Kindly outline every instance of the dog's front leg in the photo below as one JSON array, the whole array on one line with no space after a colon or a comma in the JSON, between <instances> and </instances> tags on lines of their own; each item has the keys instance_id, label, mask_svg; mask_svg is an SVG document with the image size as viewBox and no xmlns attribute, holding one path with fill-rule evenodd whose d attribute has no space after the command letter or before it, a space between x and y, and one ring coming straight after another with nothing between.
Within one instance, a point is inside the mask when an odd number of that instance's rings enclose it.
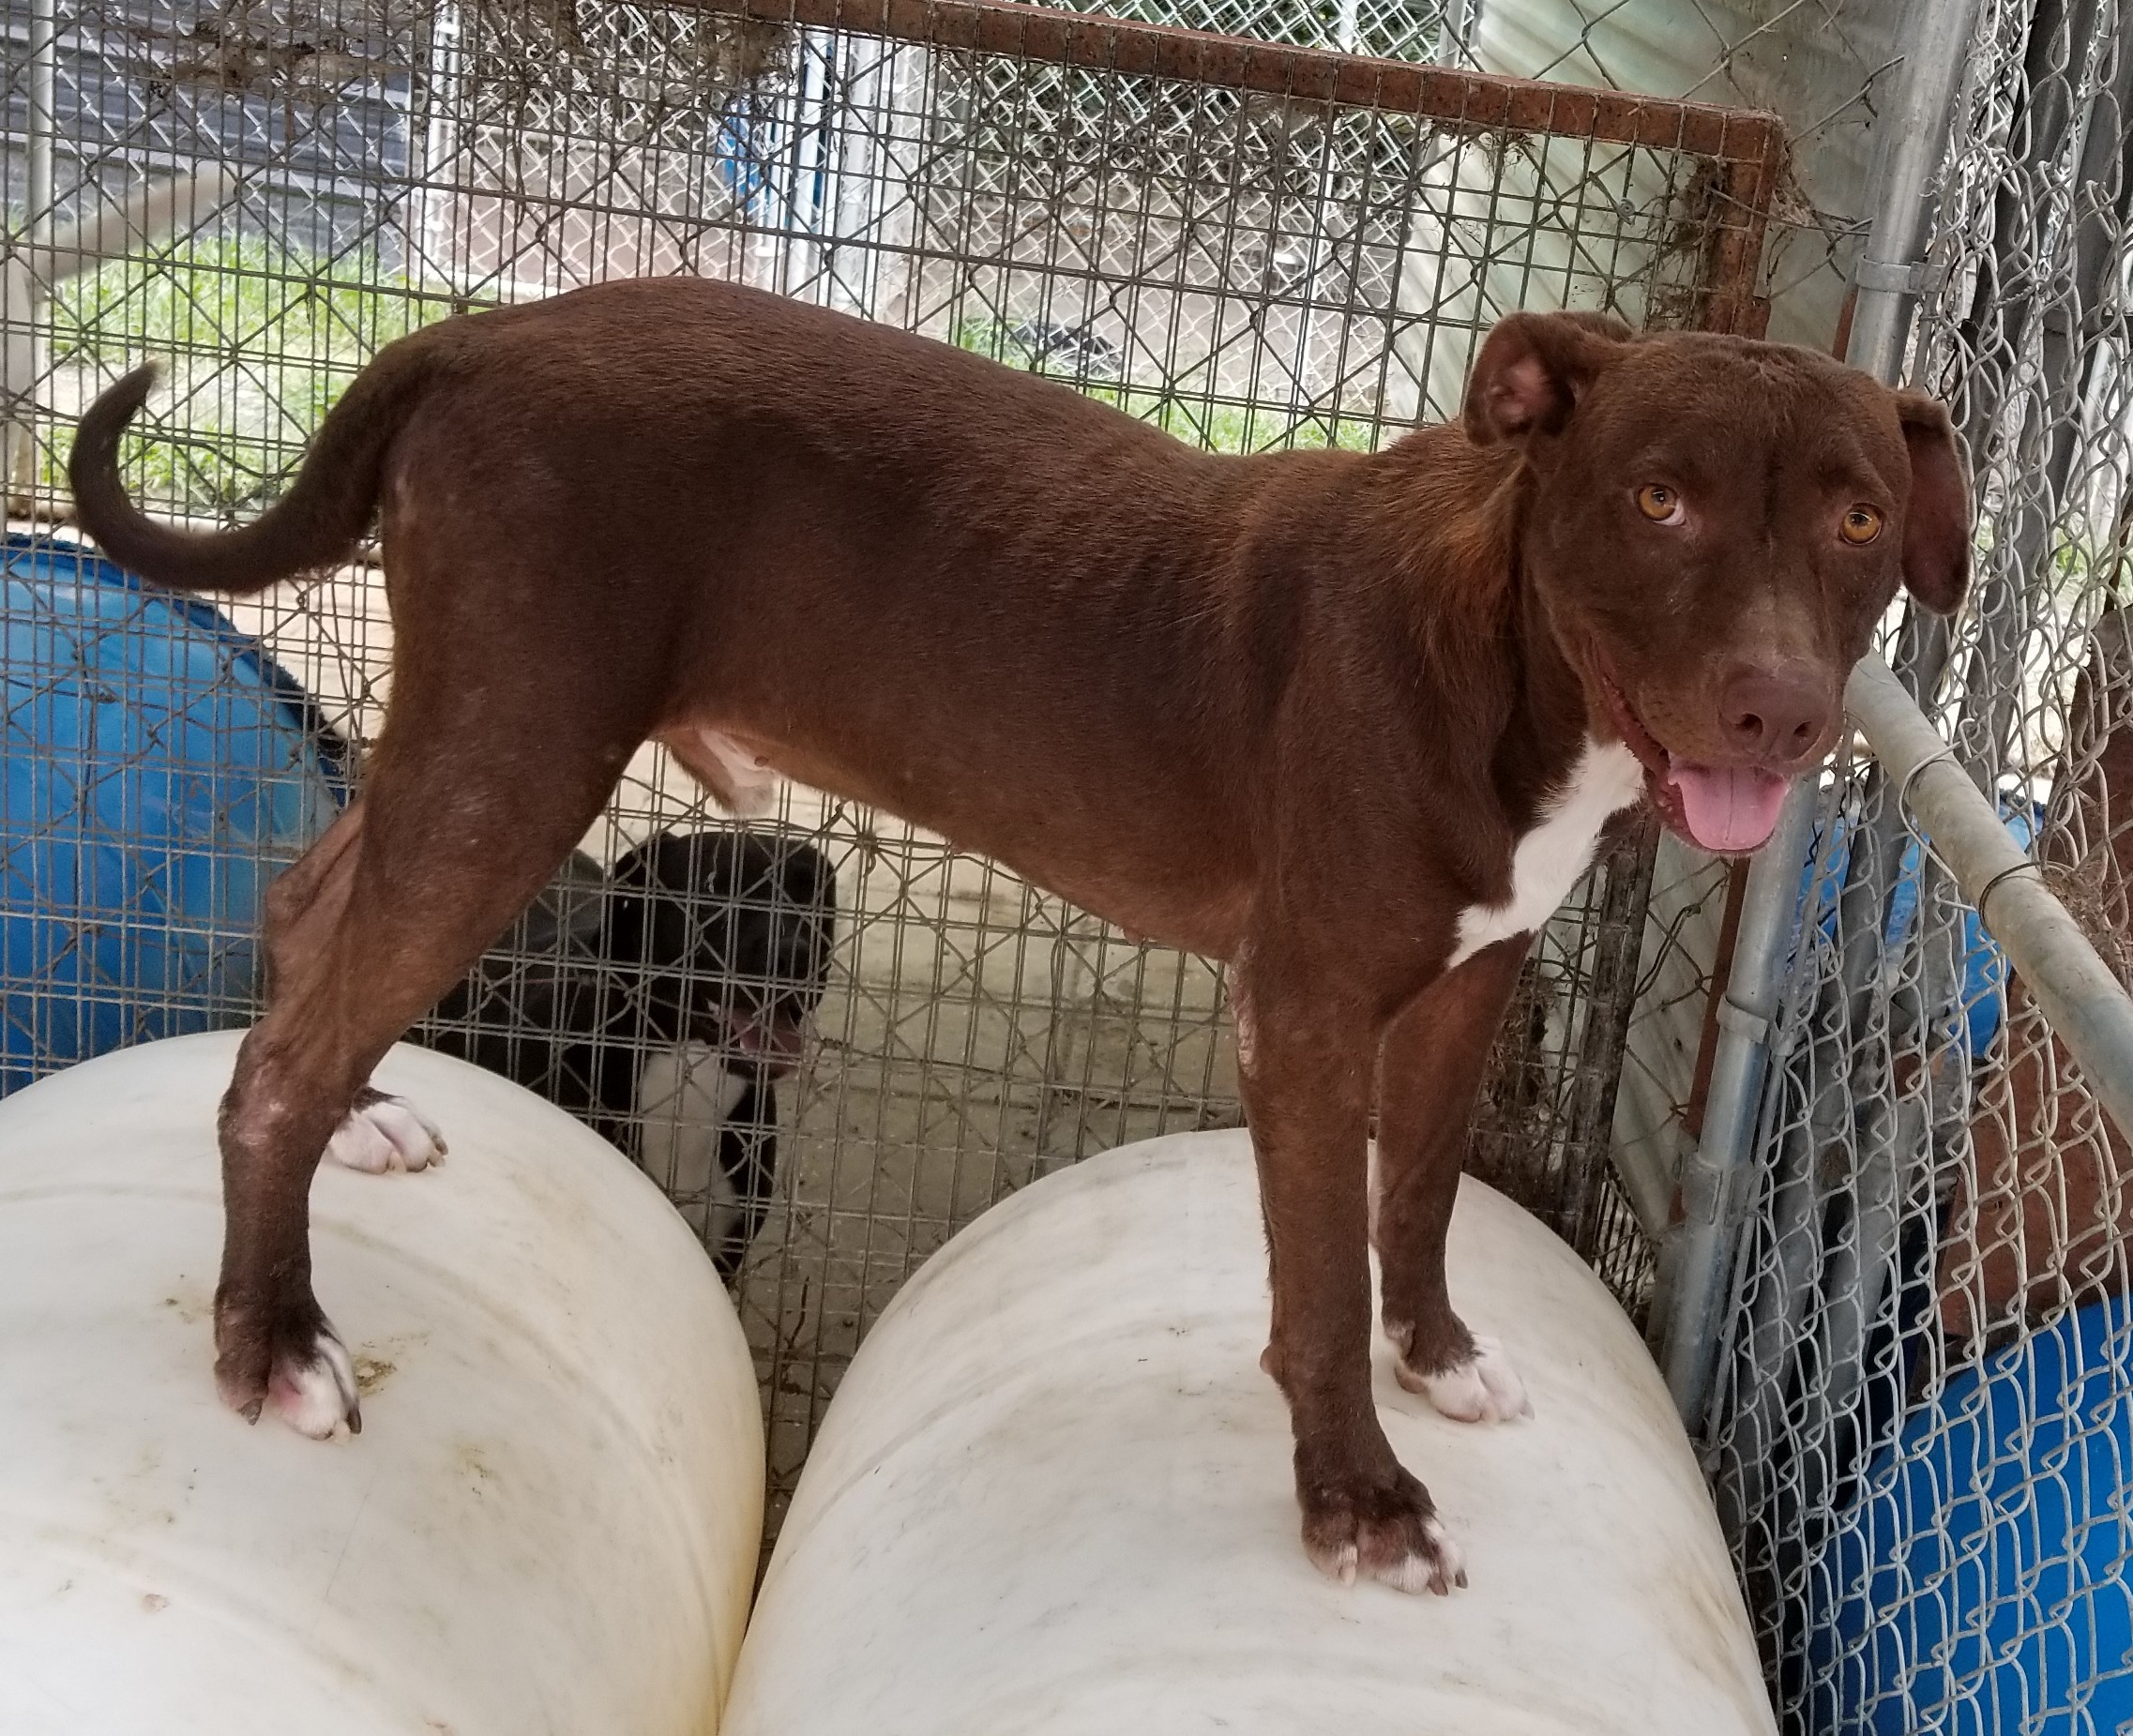
<instances>
[{"instance_id":1,"label":"dog's front leg","mask_svg":"<svg viewBox=\"0 0 2133 1736\"><path fill-rule=\"evenodd\" d=\"M1531 937L1518 936L1485 949L1438 979L1401 1012L1388 1030L1382 1052L1376 1184L1370 1223L1382 1267L1383 1319L1399 1356L1395 1370L1403 1387L1425 1396L1440 1412L1465 1422L1505 1421L1530 1412L1523 1385L1499 1344L1472 1335L1451 1306L1445 1276L1445 1239L1457 1194L1472 1107L1492 1041L1519 975Z\"/></svg>"},{"instance_id":2,"label":"dog's front leg","mask_svg":"<svg viewBox=\"0 0 2133 1736\"><path fill-rule=\"evenodd\" d=\"M1316 1565L1345 1583L1360 1573L1410 1592L1445 1592L1464 1579L1460 1557L1436 1518L1429 1492L1397 1460L1378 1419L1371 1392L1366 1134L1376 1033L1363 1003L1253 972L1238 981L1240 1075L1260 1176L1273 1290L1272 1331L1263 1364L1290 1405L1304 1547Z\"/></svg>"}]
</instances>

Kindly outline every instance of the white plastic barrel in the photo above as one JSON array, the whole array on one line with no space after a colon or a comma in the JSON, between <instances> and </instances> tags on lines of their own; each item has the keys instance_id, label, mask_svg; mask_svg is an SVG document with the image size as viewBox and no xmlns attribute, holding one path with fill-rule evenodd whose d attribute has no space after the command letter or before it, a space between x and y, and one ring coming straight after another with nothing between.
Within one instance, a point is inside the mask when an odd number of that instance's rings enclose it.
<instances>
[{"instance_id":1,"label":"white plastic barrel","mask_svg":"<svg viewBox=\"0 0 2133 1736\"><path fill-rule=\"evenodd\" d=\"M225 1411L213 1389L209 1312L221 1237L215 1107L232 1071L235 1035L162 1041L83 1064L0 1102L0 1730L13 1736L693 1736L713 1731L743 1629L759 1545L763 1461L756 1381L735 1316L702 1250L654 1185L599 1138L519 1087L460 1062L402 1047L379 1070L381 1087L411 1096L445 1130L451 1153L433 1172L379 1178L322 1165L311 1197L316 1288L355 1356L362 1387L363 1434L325 1444Z\"/></svg>"},{"instance_id":2,"label":"white plastic barrel","mask_svg":"<svg viewBox=\"0 0 2133 1736\"><path fill-rule=\"evenodd\" d=\"M1381 1342L1375 1393L1394 1447L1430 1487L1468 1558L1471 1586L1444 1599L1325 1580L1300 1549L1284 1406L1257 1364L1267 1326L1263 1230L1245 1135L1172 1137L1123 1149L1041 1181L964 1230L903 1290L863 1346L827 1413L765 1578L728 1711L727 1736L1724 1736L1774 1729L1748 1623L1702 1479L1648 1352L1606 1290L1560 1241L1485 1185L1463 1184L1451 1237L1452 1294L1473 1326L1501 1336L1522 1370L1535 1409L1532 1420L1483 1428L1443 1420L1396 1384Z\"/></svg>"}]
</instances>

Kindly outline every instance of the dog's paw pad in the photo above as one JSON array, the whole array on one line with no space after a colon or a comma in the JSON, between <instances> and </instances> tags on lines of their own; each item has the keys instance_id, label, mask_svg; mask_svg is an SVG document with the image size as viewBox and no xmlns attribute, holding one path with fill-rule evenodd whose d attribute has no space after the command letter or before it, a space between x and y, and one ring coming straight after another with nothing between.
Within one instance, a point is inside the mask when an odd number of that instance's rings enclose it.
<instances>
[{"instance_id":1,"label":"dog's paw pad","mask_svg":"<svg viewBox=\"0 0 2133 1736\"><path fill-rule=\"evenodd\" d=\"M331 1138L325 1155L346 1168L372 1174L418 1171L442 1161L447 1150L439 1128L405 1099L365 1089Z\"/></svg>"},{"instance_id":2,"label":"dog's paw pad","mask_svg":"<svg viewBox=\"0 0 2133 1736\"><path fill-rule=\"evenodd\" d=\"M1438 1412L1454 1420L1475 1423L1505 1422L1533 1414L1524 1384L1499 1341L1476 1336L1472 1355L1439 1372L1428 1373L1414 1370L1402 1359L1394 1366L1397 1378L1406 1390L1424 1396Z\"/></svg>"},{"instance_id":3,"label":"dog's paw pad","mask_svg":"<svg viewBox=\"0 0 2133 1736\"><path fill-rule=\"evenodd\" d=\"M318 1332L308 1351L285 1352L275 1359L268 1381L265 1406L296 1431L317 1441L362 1431L356 1374L347 1351L328 1325Z\"/></svg>"}]
</instances>

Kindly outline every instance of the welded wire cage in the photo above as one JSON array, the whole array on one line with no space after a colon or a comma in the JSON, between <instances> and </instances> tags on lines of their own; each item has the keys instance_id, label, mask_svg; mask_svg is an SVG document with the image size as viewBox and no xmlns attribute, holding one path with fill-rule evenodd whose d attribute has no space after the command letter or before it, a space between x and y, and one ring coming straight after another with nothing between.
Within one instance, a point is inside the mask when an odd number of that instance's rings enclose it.
<instances>
[{"instance_id":1,"label":"welded wire cage","mask_svg":"<svg viewBox=\"0 0 2133 1736\"><path fill-rule=\"evenodd\" d=\"M1476 335L1513 307L1606 307L1638 325L1755 330L1757 264L1783 144L1769 118L966 0L691 6L280 0L206 13L140 0L64 7L7 0L7 474L11 521L7 759L42 780L0 821L9 1085L110 1044L252 1016L257 889L358 783L389 685L391 630L379 573L363 562L173 626L71 543L62 474L74 417L103 383L147 357L166 370L125 456L128 481L152 511L204 523L240 521L276 498L325 409L380 345L422 324L623 275L684 271L741 280L916 331L1066 382L1205 447L1371 446L1452 410ZM763 1372L770 1415L774 1518L859 1336L917 1261L985 1206L1037 1174L1128 1139L1239 1120L1218 966L1133 939L887 816L793 788L747 826L718 816L662 750L643 751L567 873L422 1032L578 1109L659 1179L728 1271ZM1537 945L1475 1130L1472 1166L1547 1215L1637 1305L1651 1278L1648 1234L1606 1157L1635 988L1667 964L1672 935L1646 936L1652 838L1640 831L1614 848ZM1368 6L1333 40L1414 53L1440 15ZM258 750L234 785L209 717L246 681L269 696L245 714ZM779 998L817 1034L797 1064L763 1036ZM749 844L708 847L669 874L662 841L699 834ZM175 791L220 816L202 832L168 822ZM658 900L686 915L681 942L651 941ZM150 650L184 629L208 642L190 662ZM159 856L131 848L149 810L163 817ZM287 823L233 825L265 801ZM144 704L165 727L118 730Z\"/></svg>"},{"instance_id":2,"label":"welded wire cage","mask_svg":"<svg viewBox=\"0 0 2133 1736\"><path fill-rule=\"evenodd\" d=\"M1844 762L1825 790L1762 1110L1761 1154L1729 1299L1720 1384L1705 1424L1711 1466L1789 1729L2112 1732L2133 1728L2132 1389L2128 1377L2126 1144L1910 820L1903 790L1864 758ZM2133 254L2133 19L2114 4L1985 5L1935 195L1932 250L1906 371L1953 406L1976 467L1978 580L1974 605L1953 632L1915 618L1891 637L1890 657L2121 981L2133 983L2126 888L2133 863L2133 642L2127 635L2127 535L2133 524L2133 383L2125 303Z\"/></svg>"}]
</instances>

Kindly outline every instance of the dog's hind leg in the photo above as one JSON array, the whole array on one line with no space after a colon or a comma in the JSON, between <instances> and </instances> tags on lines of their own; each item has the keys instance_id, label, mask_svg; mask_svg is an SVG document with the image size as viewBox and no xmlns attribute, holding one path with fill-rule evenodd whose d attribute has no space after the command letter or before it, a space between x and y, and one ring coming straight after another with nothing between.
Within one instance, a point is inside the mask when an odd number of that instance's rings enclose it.
<instances>
[{"instance_id":1,"label":"dog's hind leg","mask_svg":"<svg viewBox=\"0 0 2133 1736\"><path fill-rule=\"evenodd\" d=\"M1399 1355L1395 1371L1403 1388L1425 1396L1438 1411L1463 1422L1506 1421L1530 1412L1524 1386L1500 1345L1471 1334L1450 1305L1445 1274L1445 1245L1472 1109L1491 1043L1518 977L1530 937L1520 935L1488 947L1433 983L1389 1027L1381 1056L1377 1164L1371 1233L1380 1254L1383 1320Z\"/></svg>"},{"instance_id":2,"label":"dog's hind leg","mask_svg":"<svg viewBox=\"0 0 2133 1736\"><path fill-rule=\"evenodd\" d=\"M220 1117L226 1231L215 1321L218 1385L226 1402L253 1419L267 1406L303 1433L322 1438L361 1425L349 1357L312 1294L307 1201L315 1166L387 1049L468 967L543 886L600 810L648 718L634 714L630 680L561 697L538 683L481 680L484 668L511 666L526 648L488 643L467 648L483 667L461 670L407 656L406 641L387 727L358 801L269 893L266 929L268 1010L243 1042Z\"/></svg>"},{"instance_id":3,"label":"dog's hind leg","mask_svg":"<svg viewBox=\"0 0 2133 1736\"><path fill-rule=\"evenodd\" d=\"M359 1091L329 1142L325 1155L350 1168L372 1173L419 1170L443 1158L446 1148L440 1130L409 1103L367 1087ZM345 811L308 853L277 879L269 892L267 914L269 935L291 936L304 930L304 913L333 877L334 868L356 845L362 831L363 807L359 801ZM267 999L274 999L277 951L269 942ZM295 960L284 944L280 971L287 971Z\"/></svg>"}]
</instances>

